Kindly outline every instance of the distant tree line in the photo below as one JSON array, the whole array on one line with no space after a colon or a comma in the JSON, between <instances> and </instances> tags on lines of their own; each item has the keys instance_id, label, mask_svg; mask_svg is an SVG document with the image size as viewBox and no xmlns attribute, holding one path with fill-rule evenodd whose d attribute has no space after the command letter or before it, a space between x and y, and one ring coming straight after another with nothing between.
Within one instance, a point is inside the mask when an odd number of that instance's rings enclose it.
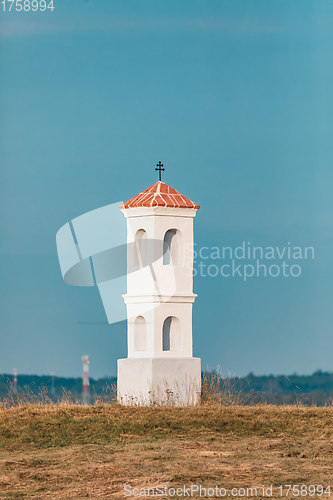
<instances>
[{"instance_id":1,"label":"distant tree line","mask_svg":"<svg viewBox=\"0 0 333 500\"><path fill-rule=\"evenodd\" d=\"M228 393L237 395L239 401L245 404L265 403L274 404L294 404L301 403L307 405L313 405L322 406L333 403L333 373L318 370L311 375L270 375L258 376L251 373L246 377L224 377L216 372L207 372L203 374L203 381L208 385L210 380L212 385L218 386L219 393Z\"/></svg>"},{"instance_id":2,"label":"distant tree line","mask_svg":"<svg viewBox=\"0 0 333 500\"><path fill-rule=\"evenodd\" d=\"M216 372L203 372L203 386L211 387L213 391L234 396L240 403L251 404L262 402L273 404L291 404L300 403L308 405L314 404L320 406L333 403L333 373L318 370L311 375L300 375L294 374L289 376L281 375L276 376L272 375L258 376L251 373L246 377L224 377ZM52 401L59 401L62 397L80 401L82 392L82 378L70 378L53 376L22 375L18 374L16 393L41 399L42 396ZM90 379L90 392L93 400L108 401L112 399L116 391L116 378ZM3 373L0 377L0 400L14 393L13 375Z\"/></svg>"},{"instance_id":3,"label":"distant tree line","mask_svg":"<svg viewBox=\"0 0 333 500\"><path fill-rule=\"evenodd\" d=\"M14 379L13 375L3 374L0 377L0 399L12 395L14 391L23 396L28 400L35 396L39 399L48 398L52 401L58 401L64 399L80 400L82 395L82 378L72 378L52 376L22 375L17 375L17 388L14 387ZM104 378L96 380L90 378L90 392L93 398L99 396L100 399L112 399L115 392L117 378Z\"/></svg>"}]
</instances>

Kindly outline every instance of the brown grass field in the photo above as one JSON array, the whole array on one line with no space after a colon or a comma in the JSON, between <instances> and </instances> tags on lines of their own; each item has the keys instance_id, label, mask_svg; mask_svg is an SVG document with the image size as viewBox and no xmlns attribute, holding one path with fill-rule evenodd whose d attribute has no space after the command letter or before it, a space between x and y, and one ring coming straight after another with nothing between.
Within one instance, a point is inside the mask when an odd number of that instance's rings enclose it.
<instances>
[{"instance_id":1,"label":"brown grass field","mask_svg":"<svg viewBox=\"0 0 333 500\"><path fill-rule=\"evenodd\" d=\"M141 489L155 488L159 485L174 489L196 485L206 488L225 488L227 498L232 488L245 488L245 492L230 498L248 498L256 495L246 488L257 488L256 498L281 498L278 485L313 485L319 488L313 497L303 486L303 498L318 498L321 491L320 484L325 488L331 483L333 496L333 407L268 406L210 405L189 408L161 407L122 407L116 404L87 406L71 405L26 405L15 407L0 406L0 499L80 499L135 498L124 494L124 485ZM262 495L262 485L273 486L273 496ZM202 489L202 498L221 498L210 490L205 493ZM171 498L160 491L158 498ZM142 489L139 498L149 498ZM199 491L192 496L199 499ZM327 492L321 498L330 498ZM287 495L284 487L282 496ZM287 498L293 498L290 491ZM182 498L176 494L173 498Z\"/></svg>"}]
</instances>

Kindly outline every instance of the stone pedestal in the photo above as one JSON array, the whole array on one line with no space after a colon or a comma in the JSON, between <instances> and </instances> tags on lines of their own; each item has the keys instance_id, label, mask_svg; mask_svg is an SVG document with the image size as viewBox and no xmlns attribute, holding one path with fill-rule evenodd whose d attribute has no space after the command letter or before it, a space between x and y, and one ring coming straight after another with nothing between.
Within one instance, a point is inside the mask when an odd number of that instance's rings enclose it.
<instances>
[{"instance_id":1,"label":"stone pedestal","mask_svg":"<svg viewBox=\"0 0 333 500\"><path fill-rule=\"evenodd\" d=\"M118 360L118 373L117 388L118 402L125 405L153 405L174 404L182 406L198 404L200 402L201 382L201 362L200 358L171 358L162 357L150 358L127 358Z\"/></svg>"}]
</instances>

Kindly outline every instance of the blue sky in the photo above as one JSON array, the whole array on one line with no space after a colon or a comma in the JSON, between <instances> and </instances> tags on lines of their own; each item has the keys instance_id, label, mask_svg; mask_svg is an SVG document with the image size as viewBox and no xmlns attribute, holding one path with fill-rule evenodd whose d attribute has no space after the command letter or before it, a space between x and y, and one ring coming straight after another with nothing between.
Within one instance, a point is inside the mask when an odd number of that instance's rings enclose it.
<instances>
[{"instance_id":1,"label":"blue sky","mask_svg":"<svg viewBox=\"0 0 333 500\"><path fill-rule=\"evenodd\" d=\"M333 140L333 2L329 0L198 0L106 1L54 0L54 12L0 12L1 118L0 122L1 196L1 327L0 372L36 373L80 376L82 354L90 354L92 377L116 374L116 359L126 356L126 322L108 326L97 289L69 287L62 281L55 245L55 232L69 220L101 206L130 198L156 181L155 164L161 159L166 168L163 180L202 206L195 220L195 239L198 246L237 246L243 241L265 246L277 245L314 246L315 260L303 262L300 278L216 278L195 277L194 289L198 296L193 313L194 352L206 367L240 375L271 373L310 373L317 369L332 370L333 275L332 268L333 233L332 222Z\"/></svg>"}]
</instances>

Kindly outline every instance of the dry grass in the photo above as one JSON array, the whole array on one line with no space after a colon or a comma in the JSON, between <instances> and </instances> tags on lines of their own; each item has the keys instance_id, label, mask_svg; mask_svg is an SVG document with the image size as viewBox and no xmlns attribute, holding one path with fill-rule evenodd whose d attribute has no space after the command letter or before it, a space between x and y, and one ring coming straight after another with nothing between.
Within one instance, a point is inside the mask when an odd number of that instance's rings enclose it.
<instances>
[{"instance_id":1,"label":"dry grass","mask_svg":"<svg viewBox=\"0 0 333 500\"><path fill-rule=\"evenodd\" d=\"M0 499L84 499L124 498L124 485L129 484L133 487L145 488L166 485L177 488L185 485L200 484L204 487L246 488L285 484L328 484L332 483L333 457L333 408L257 406L252 407L235 405L228 406L212 405L183 408L168 407L132 408L112 404L87 407L71 405L30 405L8 408L0 406ZM276 489L273 498L280 498ZM257 498L261 498L259 489Z\"/></svg>"}]
</instances>

